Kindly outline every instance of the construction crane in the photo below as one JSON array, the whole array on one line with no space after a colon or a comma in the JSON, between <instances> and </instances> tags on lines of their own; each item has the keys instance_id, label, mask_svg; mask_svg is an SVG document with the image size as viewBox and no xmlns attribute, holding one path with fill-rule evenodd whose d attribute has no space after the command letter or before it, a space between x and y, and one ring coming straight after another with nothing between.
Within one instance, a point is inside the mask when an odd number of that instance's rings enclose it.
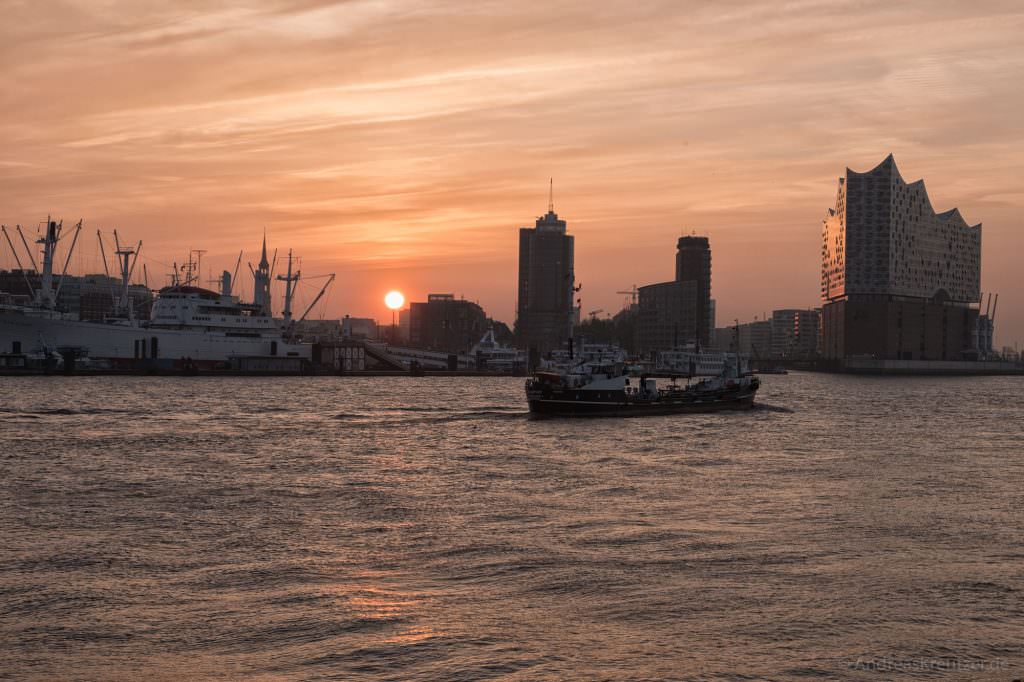
<instances>
[{"instance_id":1,"label":"construction crane","mask_svg":"<svg viewBox=\"0 0 1024 682\"><path fill-rule=\"evenodd\" d=\"M638 301L638 287L634 284L630 290L621 291L617 291L616 294L623 295L627 297L624 301L623 308L630 308L637 305Z\"/></svg>"},{"instance_id":2,"label":"construction crane","mask_svg":"<svg viewBox=\"0 0 1024 682\"><path fill-rule=\"evenodd\" d=\"M593 310L588 312L588 316L589 315L592 322L596 319L597 315L604 312L604 310L602 309L596 309L598 310Z\"/></svg>"}]
</instances>

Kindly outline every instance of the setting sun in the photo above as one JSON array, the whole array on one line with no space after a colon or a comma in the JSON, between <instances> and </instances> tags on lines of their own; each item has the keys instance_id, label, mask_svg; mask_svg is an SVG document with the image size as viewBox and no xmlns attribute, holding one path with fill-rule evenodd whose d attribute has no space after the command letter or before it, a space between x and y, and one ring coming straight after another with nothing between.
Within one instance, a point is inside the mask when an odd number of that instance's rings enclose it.
<instances>
[{"instance_id":1,"label":"setting sun","mask_svg":"<svg viewBox=\"0 0 1024 682\"><path fill-rule=\"evenodd\" d=\"M391 291L386 294L384 301L387 307L392 310L398 310L405 304L405 296L400 291Z\"/></svg>"}]
</instances>

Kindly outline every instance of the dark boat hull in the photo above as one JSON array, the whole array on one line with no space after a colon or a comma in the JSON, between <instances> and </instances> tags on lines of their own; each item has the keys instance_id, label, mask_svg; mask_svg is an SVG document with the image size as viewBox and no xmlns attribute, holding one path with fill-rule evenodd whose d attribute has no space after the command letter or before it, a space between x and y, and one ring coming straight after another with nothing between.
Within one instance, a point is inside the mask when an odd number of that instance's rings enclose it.
<instances>
[{"instance_id":1,"label":"dark boat hull","mask_svg":"<svg viewBox=\"0 0 1024 682\"><path fill-rule=\"evenodd\" d=\"M567 391L562 395L553 395L549 397L528 397L530 415L538 417L631 417L713 412L729 410L745 410L753 407L756 389L694 398L642 401L607 399L609 400L587 400L584 391Z\"/></svg>"}]
</instances>

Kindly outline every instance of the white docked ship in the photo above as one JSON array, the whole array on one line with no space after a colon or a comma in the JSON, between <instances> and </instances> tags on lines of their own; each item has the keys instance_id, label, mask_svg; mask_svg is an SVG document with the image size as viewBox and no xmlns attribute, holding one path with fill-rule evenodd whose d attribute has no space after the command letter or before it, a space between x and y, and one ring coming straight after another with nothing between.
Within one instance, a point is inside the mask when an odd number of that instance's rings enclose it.
<instances>
[{"instance_id":1,"label":"white docked ship","mask_svg":"<svg viewBox=\"0 0 1024 682\"><path fill-rule=\"evenodd\" d=\"M658 352L653 371L688 376L720 376L726 367L735 366L740 363L742 371L747 371L747 363L745 358L734 353L699 350L691 347Z\"/></svg>"},{"instance_id":2,"label":"white docked ship","mask_svg":"<svg viewBox=\"0 0 1024 682\"><path fill-rule=\"evenodd\" d=\"M528 358L526 353L517 349L501 344L497 339L491 327L471 350L471 355L475 358L477 369L484 369L497 372L516 373L525 370Z\"/></svg>"},{"instance_id":3,"label":"white docked ship","mask_svg":"<svg viewBox=\"0 0 1024 682\"><path fill-rule=\"evenodd\" d=\"M121 295L115 302L115 317L101 321L82 321L58 310L56 304L63 274L54 282L53 262L62 231L62 224L48 220L44 236L37 241L43 248L43 265L39 288L32 291L30 302L0 301L0 354L56 354L88 359L114 367L139 367L169 369L226 367L246 358L310 358L312 349L293 338L294 321L291 308L299 273L292 271L293 258L289 253L287 274L276 278L285 283L285 305L283 318L272 317L270 291L272 268L267 258L265 238L260 266L254 270L254 303L243 303L232 291L232 276L225 272L220 293L197 286L191 276L158 290L148 321L135 319L128 285L142 244L136 249L118 247L116 251L121 268ZM299 319L304 318L320 298L333 277ZM4 236L17 256L5 227ZM72 249L82 226L77 224Z\"/></svg>"},{"instance_id":4,"label":"white docked ship","mask_svg":"<svg viewBox=\"0 0 1024 682\"><path fill-rule=\"evenodd\" d=\"M606 366L618 364L623 365L628 362L628 354L624 349L617 345L605 343L589 343L584 340L578 342L570 340L571 347L551 351L549 359L541 360L541 368L556 370L582 366Z\"/></svg>"}]
</instances>

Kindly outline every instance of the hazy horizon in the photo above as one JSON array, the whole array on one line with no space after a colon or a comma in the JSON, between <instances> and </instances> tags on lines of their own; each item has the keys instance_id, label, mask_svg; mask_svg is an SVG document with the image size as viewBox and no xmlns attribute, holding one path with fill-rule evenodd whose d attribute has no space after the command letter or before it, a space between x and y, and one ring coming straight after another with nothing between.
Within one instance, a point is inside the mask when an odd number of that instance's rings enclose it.
<instances>
[{"instance_id":1,"label":"hazy horizon","mask_svg":"<svg viewBox=\"0 0 1024 682\"><path fill-rule=\"evenodd\" d=\"M958 207L969 224L983 223L982 291L1001 293L995 332L998 347L1024 339L1024 316L1015 257L1024 247L1017 225L1024 203L1017 181L1024 167L1021 123L1024 7L1012 2L849 3L805 1L779 5L678 3L432 3L304 0L258 6L103 2L7 3L0 39L0 140L0 223L34 226L49 213L70 223L86 220L73 270L101 271L94 231L116 229L127 241L143 240L152 285L164 282L162 266L185 259L189 248L206 249L202 276L232 268L244 248L242 291L252 291L245 261L256 262L264 228L271 248L296 250L306 274L338 273L323 313L391 319L382 296L396 288L414 302L431 293L451 293L479 301L489 315L511 324L514 319L518 232L547 209L548 178L554 177L556 210L576 237L576 271L586 312L620 310L624 289L672 278L676 237L693 232L710 236L718 326L749 320L775 308L820 306L821 225L844 169L869 170L892 152L906 181L923 178L936 211ZM0 268L14 265L5 241L0 243Z\"/></svg>"}]
</instances>

